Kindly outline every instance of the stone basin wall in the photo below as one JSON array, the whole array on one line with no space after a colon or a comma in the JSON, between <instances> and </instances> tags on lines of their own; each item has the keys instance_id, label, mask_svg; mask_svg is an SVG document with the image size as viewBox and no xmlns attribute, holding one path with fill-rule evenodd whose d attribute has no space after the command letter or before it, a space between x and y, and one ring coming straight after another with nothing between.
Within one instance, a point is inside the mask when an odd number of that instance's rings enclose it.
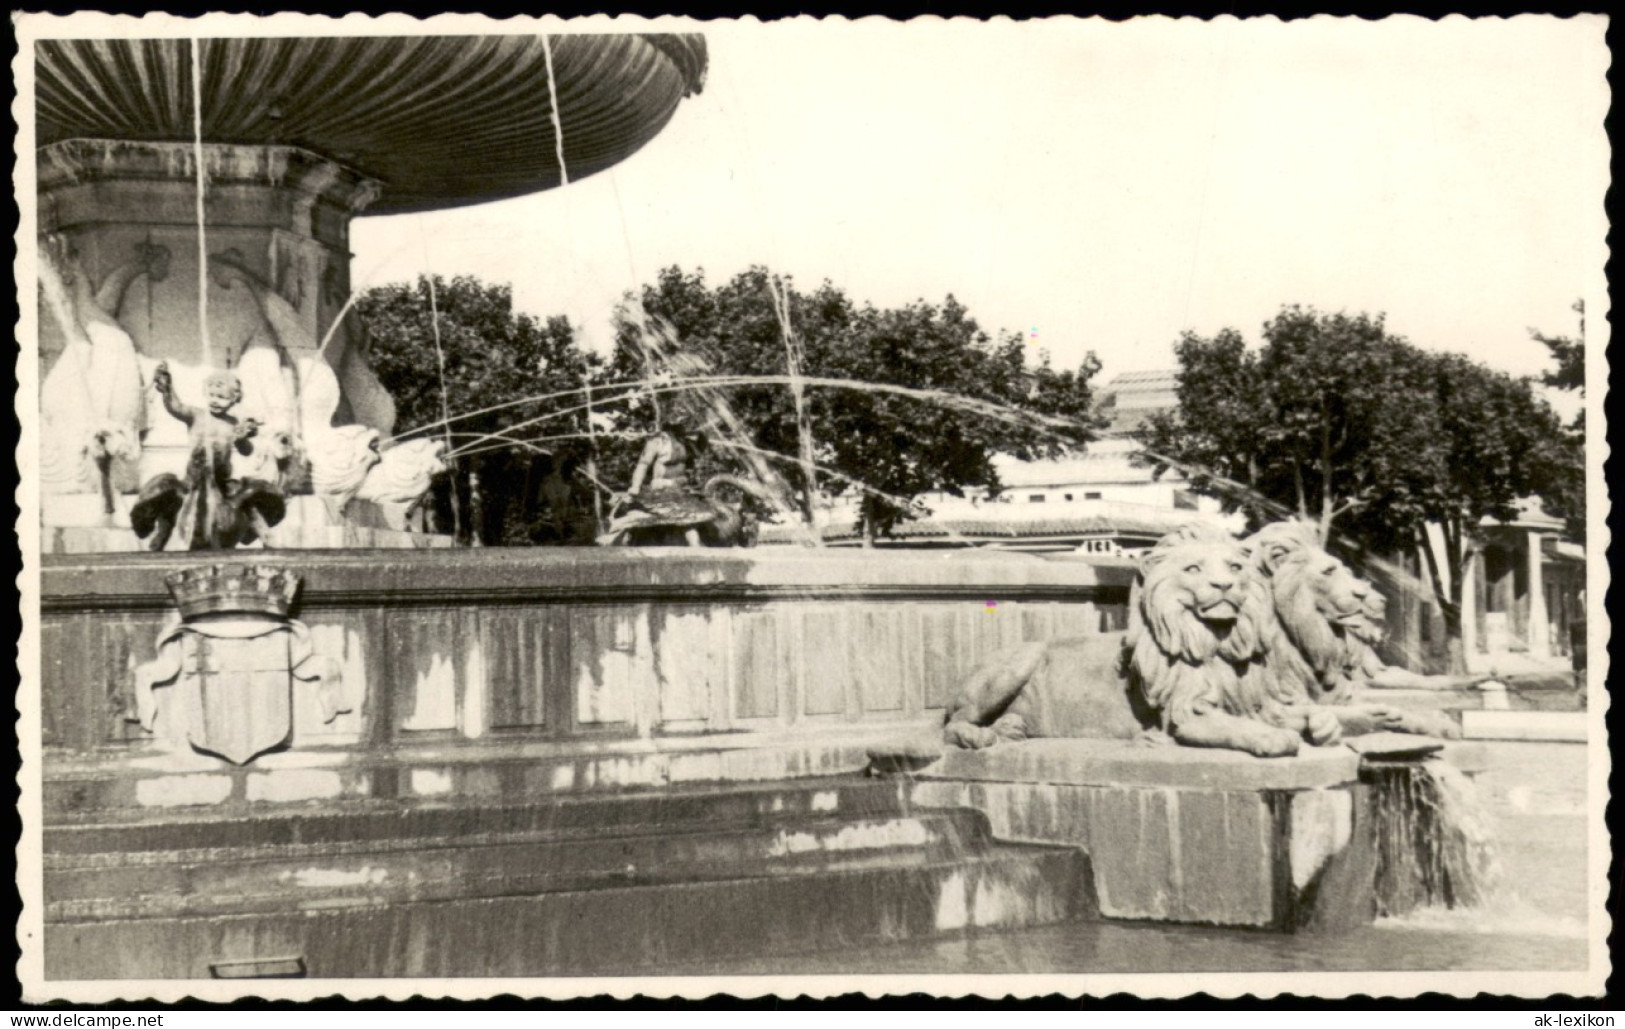
<instances>
[{"instance_id":1,"label":"stone basin wall","mask_svg":"<svg viewBox=\"0 0 1625 1029\"><path fill-rule=\"evenodd\" d=\"M899 554L886 552L491 549L446 551L263 551L211 557L213 562L275 563L303 577L294 615L311 627L316 650L342 665L347 712L324 724L312 685L294 683L293 730L287 747L238 766L192 749L168 712L175 689L158 688L159 716L152 734L135 724L134 667L153 657L155 639L174 610L163 577L212 560L188 553L46 556L42 569L41 694L47 809L62 812L372 797L493 794L849 772L864 767L866 744L902 728L937 723L958 679L981 657L1008 643L1121 629L1127 598L1128 569L1073 559L990 553Z\"/></svg>"}]
</instances>

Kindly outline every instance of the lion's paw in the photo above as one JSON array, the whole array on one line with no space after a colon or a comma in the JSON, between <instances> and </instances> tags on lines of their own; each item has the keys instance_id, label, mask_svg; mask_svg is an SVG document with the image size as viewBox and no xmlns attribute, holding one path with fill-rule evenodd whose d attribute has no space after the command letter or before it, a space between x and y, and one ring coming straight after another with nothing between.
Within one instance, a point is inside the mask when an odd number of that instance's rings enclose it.
<instances>
[{"instance_id":1,"label":"lion's paw","mask_svg":"<svg viewBox=\"0 0 1625 1029\"><path fill-rule=\"evenodd\" d=\"M1311 743L1317 746L1326 746L1337 742L1342 734L1342 725L1336 714L1329 710L1319 710L1308 714L1305 731Z\"/></svg>"},{"instance_id":2,"label":"lion's paw","mask_svg":"<svg viewBox=\"0 0 1625 1029\"><path fill-rule=\"evenodd\" d=\"M1238 748L1260 757L1287 757L1296 755L1300 747L1300 735L1292 730L1259 725L1256 732Z\"/></svg>"},{"instance_id":3,"label":"lion's paw","mask_svg":"<svg viewBox=\"0 0 1625 1029\"><path fill-rule=\"evenodd\" d=\"M1412 734L1432 736L1443 739L1460 739L1462 735L1461 726L1443 712L1423 712L1417 711L1398 713L1391 727L1395 731Z\"/></svg>"},{"instance_id":4,"label":"lion's paw","mask_svg":"<svg viewBox=\"0 0 1625 1029\"><path fill-rule=\"evenodd\" d=\"M1149 747L1172 746L1176 743L1175 739L1165 731L1160 728L1153 727L1141 730L1134 738L1133 745Z\"/></svg>"},{"instance_id":5,"label":"lion's paw","mask_svg":"<svg viewBox=\"0 0 1625 1029\"><path fill-rule=\"evenodd\" d=\"M1336 709L1345 735L1353 736L1364 735L1381 731L1405 731L1398 726L1403 717L1394 709L1378 705L1362 705Z\"/></svg>"},{"instance_id":6,"label":"lion's paw","mask_svg":"<svg viewBox=\"0 0 1625 1029\"><path fill-rule=\"evenodd\" d=\"M948 744L965 749L975 750L988 748L999 742L999 736L989 727L979 726L966 722L952 722L945 727L944 738Z\"/></svg>"}]
</instances>

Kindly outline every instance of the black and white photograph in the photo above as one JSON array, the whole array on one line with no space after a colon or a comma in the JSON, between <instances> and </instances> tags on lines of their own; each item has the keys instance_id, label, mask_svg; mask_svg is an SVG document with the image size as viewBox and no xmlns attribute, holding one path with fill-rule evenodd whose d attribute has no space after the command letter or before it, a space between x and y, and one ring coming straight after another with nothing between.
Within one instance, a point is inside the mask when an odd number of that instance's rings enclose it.
<instances>
[{"instance_id":1,"label":"black and white photograph","mask_svg":"<svg viewBox=\"0 0 1625 1029\"><path fill-rule=\"evenodd\" d=\"M1606 595L1607 18L740 18L18 14L15 29L20 595L18 969L24 1003L620 996L1602 997L1610 969Z\"/></svg>"}]
</instances>

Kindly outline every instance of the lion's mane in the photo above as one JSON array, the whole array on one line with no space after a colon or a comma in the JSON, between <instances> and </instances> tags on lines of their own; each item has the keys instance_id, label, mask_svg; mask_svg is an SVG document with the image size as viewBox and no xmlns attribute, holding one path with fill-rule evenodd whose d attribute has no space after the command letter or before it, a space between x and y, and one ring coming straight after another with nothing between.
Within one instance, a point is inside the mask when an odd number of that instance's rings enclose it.
<instances>
[{"instance_id":1,"label":"lion's mane","mask_svg":"<svg viewBox=\"0 0 1625 1029\"><path fill-rule=\"evenodd\" d=\"M1292 520L1266 525L1248 541L1261 575L1268 581L1275 618L1265 633L1268 656L1262 674L1270 694L1283 703L1344 703L1350 699L1356 681L1375 659L1374 644L1380 640L1384 600L1368 584L1356 579L1346 565L1324 549L1311 526ZM1341 603L1361 608L1359 623L1335 623L1323 608L1326 592L1349 591L1355 584L1364 589L1365 597L1339 596Z\"/></svg>"},{"instance_id":2,"label":"lion's mane","mask_svg":"<svg viewBox=\"0 0 1625 1029\"><path fill-rule=\"evenodd\" d=\"M1133 686L1165 730L1204 710L1217 709L1234 715L1268 721L1275 705L1258 673L1265 654L1265 630L1272 620L1269 591L1244 545L1222 529L1189 526L1165 537L1142 558L1140 574L1131 593L1128 629L1124 640L1125 670ZM1234 591L1238 611L1233 622L1218 624L1200 617L1184 569L1214 561L1240 566Z\"/></svg>"}]
</instances>

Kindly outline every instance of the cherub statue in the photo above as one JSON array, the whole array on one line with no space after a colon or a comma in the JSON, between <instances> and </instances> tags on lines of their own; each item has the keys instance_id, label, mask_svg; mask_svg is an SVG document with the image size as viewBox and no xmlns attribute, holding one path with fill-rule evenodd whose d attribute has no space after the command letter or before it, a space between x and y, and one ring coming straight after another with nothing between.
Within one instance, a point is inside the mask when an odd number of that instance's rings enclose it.
<instances>
[{"instance_id":1,"label":"cherub statue","mask_svg":"<svg viewBox=\"0 0 1625 1029\"><path fill-rule=\"evenodd\" d=\"M180 528L187 550L226 549L266 537L268 528L281 520L285 512L283 496L274 484L255 479L234 479L231 474L231 453L251 454L259 425L253 418L238 419L229 411L242 400L242 388L235 373L215 371L205 381L206 407L200 410L184 403L177 398L167 364L160 364L154 373L154 384L169 414L189 427L190 456L184 480L167 473L156 476L144 486L131 513L132 526L153 551L164 550L176 528Z\"/></svg>"},{"instance_id":2,"label":"cherub statue","mask_svg":"<svg viewBox=\"0 0 1625 1029\"><path fill-rule=\"evenodd\" d=\"M265 432L273 441L272 448L259 447L258 460L246 462L243 470L257 476L277 475L285 489L295 485L320 497L335 522L342 520L347 506L361 488L371 469L380 462L383 432L373 425L334 425L343 397L339 376L324 355L322 346L309 332L295 307L250 267L241 253L233 249L209 257L214 280L225 290L241 286L256 305L261 325L238 359L238 369L252 383L243 408L266 417Z\"/></svg>"}]
</instances>

